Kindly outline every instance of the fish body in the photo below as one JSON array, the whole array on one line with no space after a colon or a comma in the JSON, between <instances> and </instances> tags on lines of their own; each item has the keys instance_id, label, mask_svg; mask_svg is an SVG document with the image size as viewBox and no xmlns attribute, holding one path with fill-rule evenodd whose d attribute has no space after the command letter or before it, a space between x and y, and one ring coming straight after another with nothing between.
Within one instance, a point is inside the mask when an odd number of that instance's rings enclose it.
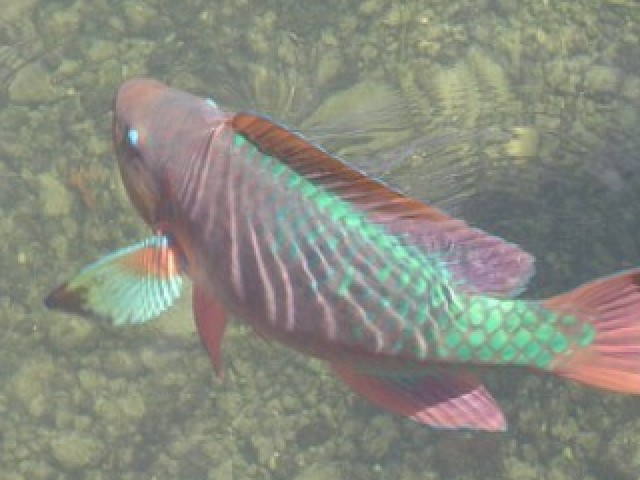
<instances>
[{"instance_id":1,"label":"fish body","mask_svg":"<svg viewBox=\"0 0 640 480\"><path fill-rule=\"evenodd\" d=\"M122 85L115 100L113 137L123 181L135 207L157 236L136 250L136 262L129 251L108 260L109 273L101 262L55 290L47 299L47 305L73 312L106 316L117 322L151 316L172 302L176 276L185 275L194 283L193 309L197 327L218 372L222 373L220 345L228 315L242 319L262 335L327 361L349 386L382 407L438 427L501 430L507 426L501 411L483 385L466 370L478 366L520 366L553 373L612 390L640 394L640 271L634 270L587 284L569 293L541 301L515 298L533 273L533 258L520 248L470 226L430 206L404 196L347 165L304 138L258 114L225 111L212 102L147 79L134 79ZM115 293L130 290L150 276L133 272L132 265L142 272L155 271L156 286L136 301ZM119 271L114 289L104 291L104 277L114 278L113 270Z\"/></svg>"}]
</instances>

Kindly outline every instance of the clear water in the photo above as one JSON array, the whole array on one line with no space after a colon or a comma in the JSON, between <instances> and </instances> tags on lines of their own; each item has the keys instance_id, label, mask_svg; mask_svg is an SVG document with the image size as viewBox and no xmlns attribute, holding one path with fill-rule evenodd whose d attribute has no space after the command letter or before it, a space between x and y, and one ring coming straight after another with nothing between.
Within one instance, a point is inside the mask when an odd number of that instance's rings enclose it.
<instances>
[{"instance_id":1,"label":"clear water","mask_svg":"<svg viewBox=\"0 0 640 480\"><path fill-rule=\"evenodd\" d=\"M146 233L122 192L110 145L110 112L113 93L123 78L145 74L238 108L256 109L300 129L349 161L412 195L437 204L472 223L515 242L536 255L538 273L527 295L540 297L567 289L591 278L640 264L639 224L640 6L633 0L563 2L330 0L323 2L226 0L212 1L0 1L0 239L0 479L479 479L636 479L640 470L640 421L637 398L600 392L567 382L517 371L489 371L486 382L505 409L511 428L504 434L436 431L376 409L349 392L322 365L265 342L237 325L225 337L226 384L218 383L193 328L188 301L151 326L121 329L46 311L41 301L50 288L99 255L138 240Z\"/></svg>"}]
</instances>

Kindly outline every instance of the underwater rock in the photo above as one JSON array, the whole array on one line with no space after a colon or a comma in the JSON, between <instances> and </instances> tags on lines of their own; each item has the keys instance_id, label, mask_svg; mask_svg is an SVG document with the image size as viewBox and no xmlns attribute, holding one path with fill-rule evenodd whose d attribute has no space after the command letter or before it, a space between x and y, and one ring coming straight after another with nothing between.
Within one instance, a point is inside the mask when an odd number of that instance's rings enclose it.
<instances>
[{"instance_id":1,"label":"underwater rock","mask_svg":"<svg viewBox=\"0 0 640 480\"><path fill-rule=\"evenodd\" d=\"M17 71L9 86L9 98L12 103L19 104L36 104L52 102L60 97L59 93L56 88L52 85L49 74L39 63L31 63Z\"/></svg>"},{"instance_id":2,"label":"underwater rock","mask_svg":"<svg viewBox=\"0 0 640 480\"><path fill-rule=\"evenodd\" d=\"M516 458L511 458L505 458L504 467L504 471L505 473L504 478L523 480L536 480L540 478L540 472L535 468L529 464L522 461Z\"/></svg>"},{"instance_id":3,"label":"underwater rock","mask_svg":"<svg viewBox=\"0 0 640 480\"><path fill-rule=\"evenodd\" d=\"M569 92L573 87L566 63L561 59L553 59L546 65L546 77L545 79L549 86L563 92Z\"/></svg>"},{"instance_id":4,"label":"underwater rock","mask_svg":"<svg viewBox=\"0 0 640 480\"><path fill-rule=\"evenodd\" d=\"M47 410L47 406L48 402L43 394L38 394L38 395L30 399L28 403L28 412L32 417L36 418L40 418Z\"/></svg>"},{"instance_id":5,"label":"underwater rock","mask_svg":"<svg viewBox=\"0 0 640 480\"><path fill-rule=\"evenodd\" d=\"M611 478L621 478L619 475L629 479L636 478L640 469L640 437L638 433L640 430L640 420L626 424L616 432L607 444L607 450L605 456L611 471Z\"/></svg>"},{"instance_id":6,"label":"underwater rock","mask_svg":"<svg viewBox=\"0 0 640 480\"><path fill-rule=\"evenodd\" d=\"M404 4L398 3L399 4L394 3L382 18L381 23L389 27L398 27L402 25L407 24L411 19L411 12Z\"/></svg>"},{"instance_id":7,"label":"underwater rock","mask_svg":"<svg viewBox=\"0 0 640 480\"><path fill-rule=\"evenodd\" d=\"M49 357L43 357L39 358L33 358L25 362L15 374L9 383L9 387L8 392L10 392L22 402L26 410L29 410L29 406L31 399L44 394L46 391L49 383L52 379L54 372L53 360Z\"/></svg>"},{"instance_id":8,"label":"underwater rock","mask_svg":"<svg viewBox=\"0 0 640 480\"><path fill-rule=\"evenodd\" d=\"M274 441L270 438L258 435L252 435L250 440L253 447L256 453L258 459L258 463L262 465L267 465L270 459L274 453Z\"/></svg>"},{"instance_id":9,"label":"underwater rock","mask_svg":"<svg viewBox=\"0 0 640 480\"><path fill-rule=\"evenodd\" d=\"M140 361L129 353L122 350L117 350L115 351L109 352L104 364L106 371L115 377L127 377L131 378L140 374L144 369L144 367Z\"/></svg>"},{"instance_id":10,"label":"underwater rock","mask_svg":"<svg viewBox=\"0 0 640 480\"><path fill-rule=\"evenodd\" d=\"M230 459L228 459L215 468L209 472L208 478L211 480L233 480L233 461Z\"/></svg>"},{"instance_id":11,"label":"underwater rock","mask_svg":"<svg viewBox=\"0 0 640 480\"><path fill-rule=\"evenodd\" d=\"M585 78L585 88L588 93L597 94L612 94L616 92L620 83L621 75L620 71L616 68L600 65L593 65L586 71Z\"/></svg>"},{"instance_id":12,"label":"underwater rock","mask_svg":"<svg viewBox=\"0 0 640 480\"><path fill-rule=\"evenodd\" d=\"M56 319L50 323L48 333L51 345L56 349L62 351L66 351L83 347L87 348L93 345L96 338L95 333L95 327L93 323L79 316L70 316L60 320Z\"/></svg>"},{"instance_id":13,"label":"underwater rock","mask_svg":"<svg viewBox=\"0 0 640 480\"><path fill-rule=\"evenodd\" d=\"M326 86L332 83L337 78L338 78L343 68L344 61L341 55L336 51L331 51L319 57L317 65L317 72L316 79L319 86Z\"/></svg>"},{"instance_id":14,"label":"underwater rock","mask_svg":"<svg viewBox=\"0 0 640 480\"><path fill-rule=\"evenodd\" d=\"M77 32L82 20L80 10L80 2L76 2L64 8L61 8L54 11L44 19L45 31L53 38L60 38Z\"/></svg>"},{"instance_id":15,"label":"underwater rock","mask_svg":"<svg viewBox=\"0 0 640 480\"><path fill-rule=\"evenodd\" d=\"M385 6L385 2L380 0L366 0L361 3L359 9L360 13L368 16L378 14L384 10Z\"/></svg>"},{"instance_id":16,"label":"underwater rock","mask_svg":"<svg viewBox=\"0 0 640 480\"><path fill-rule=\"evenodd\" d=\"M116 58L118 54L118 50L117 46L114 42L103 40L96 40L90 47L87 52L87 59L91 62L95 63L99 63L107 60L112 58Z\"/></svg>"},{"instance_id":17,"label":"underwater rock","mask_svg":"<svg viewBox=\"0 0 640 480\"><path fill-rule=\"evenodd\" d=\"M622 95L628 99L636 102L640 102L640 76L627 76L624 81L622 89Z\"/></svg>"},{"instance_id":18,"label":"underwater rock","mask_svg":"<svg viewBox=\"0 0 640 480\"><path fill-rule=\"evenodd\" d=\"M512 132L513 130L514 137L507 142L505 146L505 152L509 155L516 158L521 159L529 157L534 157L538 154L539 148L539 133L534 127L513 127Z\"/></svg>"},{"instance_id":19,"label":"underwater rock","mask_svg":"<svg viewBox=\"0 0 640 480\"><path fill-rule=\"evenodd\" d=\"M19 1L7 0L0 0L0 11L2 11L2 21L8 23L22 18L26 18L31 12L29 11L32 10L38 2L35 0L23 0Z\"/></svg>"},{"instance_id":20,"label":"underwater rock","mask_svg":"<svg viewBox=\"0 0 640 480\"><path fill-rule=\"evenodd\" d=\"M48 216L65 216L70 213L73 200L70 192L61 182L57 177L50 173L43 173L38 176L39 189L38 189L42 211Z\"/></svg>"},{"instance_id":21,"label":"underwater rock","mask_svg":"<svg viewBox=\"0 0 640 480\"><path fill-rule=\"evenodd\" d=\"M138 391L131 391L124 394L115 402L119 408L121 416L131 422L137 422L145 416L147 410L144 396Z\"/></svg>"},{"instance_id":22,"label":"underwater rock","mask_svg":"<svg viewBox=\"0 0 640 480\"><path fill-rule=\"evenodd\" d=\"M303 469L299 474L294 477L294 480L333 480L341 478L344 478L340 469L336 463L325 463L323 464L317 464L311 465Z\"/></svg>"},{"instance_id":23,"label":"underwater rock","mask_svg":"<svg viewBox=\"0 0 640 480\"><path fill-rule=\"evenodd\" d=\"M372 420L362 436L363 441L362 446L363 451L370 457L377 460L381 459L388 454L390 448L393 442L397 440L397 431L394 426L393 419L387 415L376 415Z\"/></svg>"},{"instance_id":24,"label":"underwater rock","mask_svg":"<svg viewBox=\"0 0 640 480\"><path fill-rule=\"evenodd\" d=\"M100 423L107 424L112 432L128 432L132 433L138 428L138 424L147 413L147 408L144 396L138 391L132 388L124 392L120 389L122 382L119 378L108 382L109 392L95 398L94 405L93 404L95 417Z\"/></svg>"},{"instance_id":25,"label":"underwater rock","mask_svg":"<svg viewBox=\"0 0 640 480\"><path fill-rule=\"evenodd\" d=\"M55 460L64 468L70 470L74 470L97 464L104 454L104 444L94 437L81 433L71 432L59 436L53 439L50 444L51 452Z\"/></svg>"},{"instance_id":26,"label":"underwater rock","mask_svg":"<svg viewBox=\"0 0 640 480\"><path fill-rule=\"evenodd\" d=\"M26 480L26 477L17 473L11 472L10 471L7 475L3 474L3 480Z\"/></svg>"},{"instance_id":27,"label":"underwater rock","mask_svg":"<svg viewBox=\"0 0 640 480\"><path fill-rule=\"evenodd\" d=\"M158 11L147 2L127 1L123 5L124 18L129 27L133 31L139 31L149 27L151 25L161 17Z\"/></svg>"},{"instance_id":28,"label":"underwater rock","mask_svg":"<svg viewBox=\"0 0 640 480\"><path fill-rule=\"evenodd\" d=\"M105 387L106 379L101 373L94 370L88 369L81 369L77 374L78 383L81 388L87 392L94 392Z\"/></svg>"}]
</instances>

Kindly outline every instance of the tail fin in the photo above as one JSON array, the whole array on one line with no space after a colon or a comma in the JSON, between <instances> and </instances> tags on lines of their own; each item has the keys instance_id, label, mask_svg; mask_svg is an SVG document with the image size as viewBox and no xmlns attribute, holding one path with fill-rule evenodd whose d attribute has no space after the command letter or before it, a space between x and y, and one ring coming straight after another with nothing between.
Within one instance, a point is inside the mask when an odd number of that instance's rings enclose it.
<instances>
[{"instance_id":1,"label":"tail fin","mask_svg":"<svg viewBox=\"0 0 640 480\"><path fill-rule=\"evenodd\" d=\"M554 311L574 315L579 319L592 325L595 330L595 337L583 348L578 347L574 352L567 356L558 358L553 371L562 376L587 384L609 390L640 395L640 268L592 281L564 294L549 299L543 302L546 307Z\"/></svg>"}]
</instances>

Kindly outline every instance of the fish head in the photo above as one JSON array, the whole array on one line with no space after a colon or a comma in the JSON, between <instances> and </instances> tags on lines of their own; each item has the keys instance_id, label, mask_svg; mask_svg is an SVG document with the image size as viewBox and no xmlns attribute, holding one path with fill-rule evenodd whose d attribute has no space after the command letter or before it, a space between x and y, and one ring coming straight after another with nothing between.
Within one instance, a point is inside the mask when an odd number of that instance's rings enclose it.
<instances>
[{"instance_id":1,"label":"fish head","mask_svg":"<svg viewBox=\"0 0 640 480\"><path fill-rule=\"evenodd\" d=\"M181 175L187 169L186 165L195 157L206 154L206 147L210 134L231 116L213 102L172 88L156 80L145 78L134 78L123 83L118 90L114 101L112 138L123 183L133 204L146 223L154 229L171 221L166 217L172 209L171 203L175 198L176 190L180 188Z\"/></svg>"},{"instance_id":2,"label":"fish head","mask_svg":"<svg viewBox=\"0 0 640 480\"><path fill-rule=\"evenodd\" d=\"M112 134L115 152L124 186L131 201L143 219L150 225L155 224L156 212L161 192L159 183L155 177L154 171L148 146L148 136L151 127L147 119L156 108L157 101L163 94L166 87L159 82L148 79L135 79L125 82L119 89L114 100Z\"/></svg>"}]
</instances>

